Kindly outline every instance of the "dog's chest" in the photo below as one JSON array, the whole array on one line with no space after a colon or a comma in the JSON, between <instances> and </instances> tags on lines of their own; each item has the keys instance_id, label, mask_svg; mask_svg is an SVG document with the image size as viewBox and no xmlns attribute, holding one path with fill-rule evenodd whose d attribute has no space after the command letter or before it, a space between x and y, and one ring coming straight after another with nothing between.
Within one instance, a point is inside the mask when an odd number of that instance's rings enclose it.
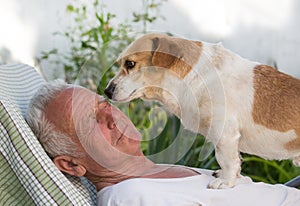
<instances>
[{"instance_id":1,"label":"dog's chest","mask_svg":"<svg viewBox=\"0 0 300 206\"><path fill-rule=\"evenodd\" d=\"M187 90L181 92L177 95L179 101L171 105L170 104L166 104L168 110L173 113L180 118L181 122L185 129L204 135L206 135L208 131L211 126L213 117L213 112L215 112L215 116L224 116L224 114L217 114L217 106L213 103L212 99L212 95L210 95L208 89L199 87L199 85L189 85ZM223 100L219 101L215 99L215 102L220 102L218 103L224 102L224 97ZM220 97L222 95L215 95Z\"/></svg>"}]
</instances>

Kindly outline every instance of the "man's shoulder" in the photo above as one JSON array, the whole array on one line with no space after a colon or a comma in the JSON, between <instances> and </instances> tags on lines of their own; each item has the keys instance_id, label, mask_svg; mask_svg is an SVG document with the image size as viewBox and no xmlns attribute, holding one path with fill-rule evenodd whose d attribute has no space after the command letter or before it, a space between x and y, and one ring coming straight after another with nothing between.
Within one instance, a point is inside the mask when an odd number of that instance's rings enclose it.
<instances>
[{"instance_id":1,"label":"man's shoulder","mask_svg":"<svg viewBox=\"0 0 300 206\"><path fill-rule=\"evenodd\" d=\"M166 193L167 194L177 191L177 192L190 190L192 191L196 188L206 188L208 183L212 177L204 174L198 175L188 177L180 178L135 178L123 181L119 183L112 186L107 187L98 192L98 197L107 195L112 196L116 196L120 197L122 196L127 197L133 194L136 196L140 195L142 196L145 194L151 195Z\"/></svg>"}]
</instances>

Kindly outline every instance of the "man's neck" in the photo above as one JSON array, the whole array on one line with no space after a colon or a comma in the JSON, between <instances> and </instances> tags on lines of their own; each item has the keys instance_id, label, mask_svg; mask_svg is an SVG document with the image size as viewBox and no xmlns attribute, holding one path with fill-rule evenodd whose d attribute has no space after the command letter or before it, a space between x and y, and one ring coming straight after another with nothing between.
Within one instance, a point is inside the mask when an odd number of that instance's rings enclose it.
<instances>
[{"instance_id":1,"label":"man's neck","mask_svg":"<svg viewBox=\"0 0 300 206\"><path fill-rule=\"evenodd\" d=\"M157 172L159 167L151 161L146 158L147 157L141 158L143 157L130 161L126 161L127 164L120 165L119 168L117 168L113 170L104 168L103 171L96 173L98 174L93 174L89 172L85 175L96 187L98 191L107 186L113 185L125 180L133 178L144 177L145 177L152 174Z\"/></svg>"},{"instance_id":2,"label":"man's neck","mask_svg":"<svg viewBox=\"0 0 300 206\"><path fill-rule=\"evenodd\" d=\"M137 162L130 162L131 164L126 167L127 172L123 173L115 172L108 170L96 175L88 174L86 176L96 187L98 192L105 187L113 185L128 179L137 178L177 178L191 176L198 174L196 172L190 169L183 167L177 167L173 165L158 165L154 163L146 158L143 159L139 159L143 161Z\"/></svg>"}]
</instances>

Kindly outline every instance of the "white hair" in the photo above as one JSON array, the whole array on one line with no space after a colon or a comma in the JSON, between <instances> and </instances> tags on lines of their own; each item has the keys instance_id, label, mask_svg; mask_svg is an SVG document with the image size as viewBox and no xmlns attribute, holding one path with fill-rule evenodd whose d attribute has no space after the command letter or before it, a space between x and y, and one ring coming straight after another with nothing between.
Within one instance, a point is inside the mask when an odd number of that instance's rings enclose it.
<instances>
[{"instance_id":1,"label":"white hair","mask_svg":"<svg viewBox=\"0 0 300 206\"><path fill-rule=\"evenodd\" d=\"M79 152L78 143L73 140L69 135L61 131L57 130L54 124L47 120L46 116L44 111L46 106L64 90L71 87L71 86L67 84L60 80L57 80L52 82L44 84L37 92L32 99L28 108L26 115L26 120L28 124L42 145L49 156L53 158L59 155L69 155L74 157L78 157L82 155L82 152Z\"/></svg>"}]
</instances>

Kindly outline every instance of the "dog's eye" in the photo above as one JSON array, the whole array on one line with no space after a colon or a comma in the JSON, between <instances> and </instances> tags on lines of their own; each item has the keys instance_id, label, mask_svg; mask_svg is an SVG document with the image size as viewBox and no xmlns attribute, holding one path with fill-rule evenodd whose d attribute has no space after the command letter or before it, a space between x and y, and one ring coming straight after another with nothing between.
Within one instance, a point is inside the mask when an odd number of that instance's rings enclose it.
<instances>
[{"instance_id":1,"label":"dog's eye","mask_svg":"<svg viewBox=\"0 0 300 206\"><path fill-rule=\"evenodd\" d=\"M124 65L127 70L129 70L133 68L134 68L136 63L133 61L126 60L125 63L125 65Z\"/></svg>"}]
</instances>

